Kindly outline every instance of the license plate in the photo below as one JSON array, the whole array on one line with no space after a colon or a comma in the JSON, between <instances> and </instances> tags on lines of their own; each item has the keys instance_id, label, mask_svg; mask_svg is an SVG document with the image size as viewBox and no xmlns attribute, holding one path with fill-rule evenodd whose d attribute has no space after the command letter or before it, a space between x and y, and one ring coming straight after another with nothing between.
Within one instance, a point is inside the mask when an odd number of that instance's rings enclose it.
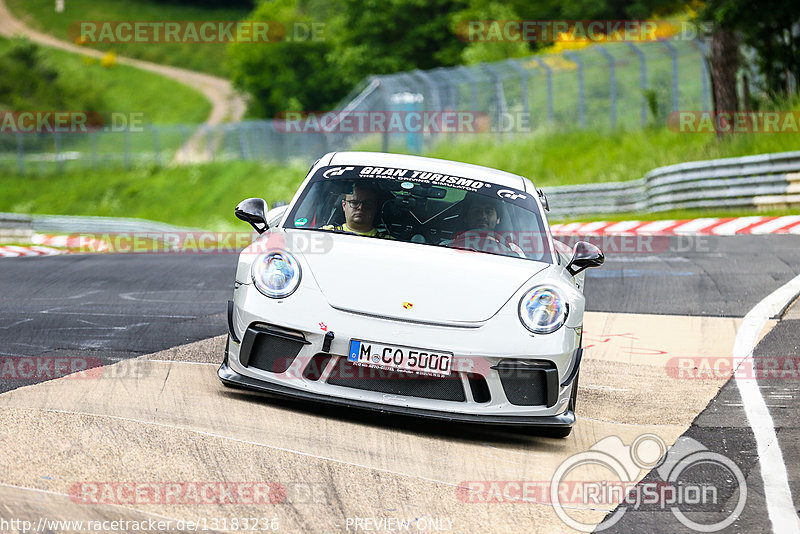
<instances>
[{"instance_id":1,"label":"license plate","mask_svg":"<svg viewBox=\"0 0 800 534\"><path fill-rule=\"evenodd\" d=\"M430 375L444 377L450 375L453 357L452 353L402 346L371 342L367 341L351 339L348 361L357 365L408 372L423 375Z\"/></svg>"}]
</instances>

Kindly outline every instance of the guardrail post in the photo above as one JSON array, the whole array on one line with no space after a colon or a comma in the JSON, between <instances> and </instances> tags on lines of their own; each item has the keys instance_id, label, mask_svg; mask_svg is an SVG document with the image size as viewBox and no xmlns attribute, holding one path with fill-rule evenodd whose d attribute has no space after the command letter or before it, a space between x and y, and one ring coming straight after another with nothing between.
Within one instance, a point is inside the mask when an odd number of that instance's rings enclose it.
<instances>
[{"instance_id":1,"label":"guardrail post","mask_svg":"<svg viewBox=\"0 0 800 534\"><path fill-rule=\"evenodd\" d=\"M677 112L679 107L678 78L678 58L677 51L673 45L666 40L659 40L669 51L671 58L672 84L672 111Z\"/></svg>"},{"instance_id":2,"label":"guardrail post","mask_svg":"<svg viewBox=\"0 0 800 534\"><path fill-rule=\"evenodd\" d=\"M602 46L595 46L594 48L606 58L609 64L610 115L610 123L612 128L616 127L617 115L617 97L615 69L615 58L609 53Z\"/></svg>"},{"instance_id":3,"label":"guardrail post","mask_svg":"<svg viewBox=\"0 0 800 534\"><path fill-rule=\"evenodd\" d=\"M642 50L637 47L633 43L628 41L626 43L639 58L639 69L640 89L642 93L641 120L641 126L646 126L647 122L647 98L645 93L647 89L646 58Z\"/></svg>"},{"instance_id":4,"label":"guardrail post","mask_svg":"<svg viewBox=\"0 0 800 534\"><path fill-rule=\"evenodd\" d=\"M577 54L570 52L563 52L564 56L573 60L577 64L578 68L577 77L578 75L578 101L579 123L581 127L586 127L585 110L585 98L584 75L584 66L582 61Z\"/></svg>"},{"instance_id":5,"label":"guardrail post","mask_svg":"<svg viewBox=\"0 0 800 534\"><path fill-rule=\"evenodd\" d=\"M16 135L17 147L17 151L18 169L20 174L23 175L25 174L25 163L24 144L24 140L21 133L17 132Z\"/></svg>"}]
</instances>

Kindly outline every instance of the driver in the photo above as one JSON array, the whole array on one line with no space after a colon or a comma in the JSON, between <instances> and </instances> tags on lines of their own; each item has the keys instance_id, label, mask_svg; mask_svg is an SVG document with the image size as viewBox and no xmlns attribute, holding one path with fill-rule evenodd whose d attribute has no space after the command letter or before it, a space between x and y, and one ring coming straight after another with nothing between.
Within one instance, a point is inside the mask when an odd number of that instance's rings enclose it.
<instances>
[{"instance_id":1,"label":"driver","mask_svg":"<svg viewBox=\"0 0 800 534\"><path fill-rule=\"evenodd\" d=\"M365 236L385 238L389 236L387 232L379 230L374 226L374 220L378 211L378 195L376 190L368 185L355 183L351 192L345 195L342 204L345 217L345 223L338 225L326 225L321 228L325 230L337 230Z\"/></svg>"}]
</instances>

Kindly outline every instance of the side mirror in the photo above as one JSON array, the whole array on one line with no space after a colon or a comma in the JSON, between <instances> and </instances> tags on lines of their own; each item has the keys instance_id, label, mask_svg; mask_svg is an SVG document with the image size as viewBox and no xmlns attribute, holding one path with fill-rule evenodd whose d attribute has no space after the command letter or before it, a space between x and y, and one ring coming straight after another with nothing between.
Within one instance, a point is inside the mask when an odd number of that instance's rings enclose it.
<instances>
[{"instance_id":1,"label":"side mirror","mask_svg":"<svg viewBox=\"0 0 800 534\"><path fill-rule=\"evenodd\" d=\"M566 268L569 273L574 276L586 269L590 267L596 267L601 266L604 262L604 255L600 249L593 244L583 241L579 241L575 246L573 250L573 255Z\"/></svg>"},{"instance_id":2,"label":"side mirror","mask_svg":"<svg viewBox=\"0 0 800 534\"><path fill-rule=\"evenodd\" d=\"M240 219L248 223L260 234L266 231L270 227L266 221L266 213L269 209L266 201L260 198L249 198L239 203L235 209L235 216Z\"/></svg>"},{"instance_id":3,"label":"side mirror","mask_svg":"<svg viewBox=\"0 0 800 534\"><path fill-rule=\"evenodd\" d=\"M549 212L550 210L549 202L544 192L540 189L538 189L537 192L542 204L544 209Z\"/></svg>"}]
</instances>

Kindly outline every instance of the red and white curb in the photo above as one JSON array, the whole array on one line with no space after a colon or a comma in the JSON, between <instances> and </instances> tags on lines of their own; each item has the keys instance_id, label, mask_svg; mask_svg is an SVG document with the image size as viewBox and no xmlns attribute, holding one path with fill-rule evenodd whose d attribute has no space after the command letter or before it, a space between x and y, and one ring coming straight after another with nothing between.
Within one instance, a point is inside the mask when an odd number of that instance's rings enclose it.
<instances>
[{"instance_id":1,"label":"red and white curb","mask_svg":"<svg viewBox=\"0 0 800 534\"><path fill-rule=\"evenodd\" d=\"M60 255L75 252L85 253L90 252L104 252L109 250L108 244L102 241L81 236L61 235L34 234L31 239L32 245L0 245L0 257L19 257Z\"/></svg>"},{"instance_id":2,"label":"red and white curb","mask_svg":"<svg viewBox=\"0 0 800 534\"><path fill-rule=\"evenodd\" d=\"M551 225L551 232L556 236L609 235L632 236L638 235L651 236L679 236L712 235L727 236L731 235L788 234L800 235L800 215L776 217L705 218L684 220L628 221L614 222L605 221L556 224ZM110 252L109 243L86 236L34 234L31 245L0 245L0 257L41 256L73 253Z\"/></svg>"},{"instance_id":3,"label":"red and white curb","mask_svg":"<svg viewBox=\"0 0 800 534\"><path fill-rule=\"evenodd\" d=\"M67 251L44 246L20 246L7 245L3 246L0 246L0 257L12 257L35 256L43 256L65 254Z\"/></svg>"},{"instance_id":4,"label":"red and white curb","mask_svg":"<svg viewBox=\"0 0 800 534\"><path fill-rule=\"evenodd\" d=\"M105 252L111 250L107 243L101 240L79 235L58 235L36 234L30 240L37 245L41 245L59 247L63 247L71 249L82 249L81 252Z\"/></svg>"},{"instance_id":5,"label":"red and white curb","mask_svg":"<svg viewBox=\"0 0 800 534\"><path fill-rule=\"evenodd\" d=\"M793 234L800 235L800 215L775 217L763 217L759 216L732 218L706 218L683 220L633 221L609 222L591 222L556 224L551 225L551 232L557 236L592 235L634 235L667 236L717 235L722 236L750 234Z\"/></svg>"}]
</instances>

